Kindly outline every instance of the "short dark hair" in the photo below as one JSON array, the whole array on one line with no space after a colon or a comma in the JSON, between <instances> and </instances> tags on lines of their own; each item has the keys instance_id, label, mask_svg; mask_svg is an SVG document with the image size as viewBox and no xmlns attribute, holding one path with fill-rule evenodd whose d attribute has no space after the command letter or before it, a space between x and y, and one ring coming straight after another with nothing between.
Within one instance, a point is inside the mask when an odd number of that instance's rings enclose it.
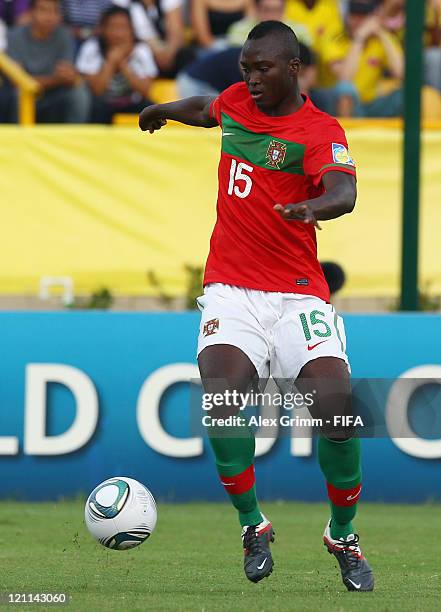
<instances>
[{"instance_id":1,"label":"short dark hair","mask_svg":"<svg viewBox=\"0 0 441 612\"><path fill-rule=\"evenodd\" d=\"M126 16L130 23L133 31L133 26L129 10L123 7L117 5L113 5L106 9L101 15L100 20L100 25L104 25L106 21L110 18L115 15L122 15Z\"/></svg>"},{"instance_id":2,"label":"short dark hair","mask_svg":"<svg viewBox=\"0 0 441 612\"><path fill-rule=\"evenodd\" d=\"M282 48L282 52L286 55L288 59L299 58L299 44L296 36L293 30L283 22L274 20L269 20L258 23L249 33L247 40L255 40L264 38L271 35L277 39L277 44Z\"/></svg>"}]
</instances>

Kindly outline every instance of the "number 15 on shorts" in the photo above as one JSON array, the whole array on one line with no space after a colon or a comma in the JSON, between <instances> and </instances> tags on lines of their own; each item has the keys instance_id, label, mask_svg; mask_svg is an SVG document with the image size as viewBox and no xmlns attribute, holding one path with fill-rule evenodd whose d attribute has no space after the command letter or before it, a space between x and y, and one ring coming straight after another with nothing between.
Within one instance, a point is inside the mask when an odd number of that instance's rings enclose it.
<instances>
[{"instance_id":1,"label":"number 15 on shorts","mask_svg":"<svg viewBox=\"0 0 441 612\"><path fill-rule=\"evenodd\" d=\"M326 314L325 312L318 310L313 310L308 313L299 313L300 320L305 338L308 343L314 336L320 339L325 339L330 338L334 331L341 345L341 348L344 352L344 344L338 326L338 316L336 312ZM333 319L332 323L330 320L331 316Z\"/></svg>"}]
</instances>

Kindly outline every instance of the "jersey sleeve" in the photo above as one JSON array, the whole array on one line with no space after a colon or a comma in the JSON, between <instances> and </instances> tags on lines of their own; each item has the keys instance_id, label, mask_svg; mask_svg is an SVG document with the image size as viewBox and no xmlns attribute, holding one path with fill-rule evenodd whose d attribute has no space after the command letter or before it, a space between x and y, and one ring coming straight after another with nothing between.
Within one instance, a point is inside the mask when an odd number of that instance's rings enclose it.
<instances>
[{"instance_id":1,"label":"jersey sleeve","mask_svg":"<svg viewBox=\"0 0 441 612\"><path fill-rule=\"evenodd\" d=\"M319 185L324 174L329 171L341 171L356 176L356 168L355 163L348 150L348 145L343 128L337 123L327 129L322 129L316 136L312 135L311 141L306 148L304 160L304 171L306 176L310 177L315 186Z\"/></svg>"},{"instance_id":2,"label":"jersey sleeve","mask_svg":"<svg viewBox=\"0 0 441 612\"><path fill-rule=\"evenodd\" d=\"M217 97L211 102L209 110L210 116L216 120L219 126L221 126L221 95Z\"/></svg>"}]
</instances>

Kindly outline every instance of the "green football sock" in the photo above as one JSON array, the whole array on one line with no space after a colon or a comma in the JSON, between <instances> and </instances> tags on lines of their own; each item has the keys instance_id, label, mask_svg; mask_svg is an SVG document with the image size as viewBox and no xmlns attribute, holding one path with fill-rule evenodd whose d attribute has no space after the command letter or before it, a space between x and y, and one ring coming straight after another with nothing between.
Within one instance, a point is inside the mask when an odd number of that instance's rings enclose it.
<instances>
[{"instance_id":1,"label":"green football sock","mask_svg":"<svg viewBox=\"0 0 441 612\"><path fill-rule=\"evenodd\" d=\"M320 466L327 482L327 486L331 509L331 535L332 539L346 538L353 530L352 521L356 514L358 502L361 490L361 454L360 441L357 437L342 441L334 441L322 436L318 440L318 454Z\"/></svg>"},{"instance_id":2,"label":"green football sock","mask_svg":"<svg viewBox=\"0 0 441 612\"><path fill-rule=\"evenodd\" d=\"M257 525L263 520L258 505L256 493L253 461L255 450L255 441L253 432L249 429L243 431L243 437L238 436L237 430L232 429L231 437L228 436L228 428L222 427L222 437L209 437L215 456L216 464L220 479L234 506L238 511L241 526L250 525Z\"/></svg>"}]
</instances>

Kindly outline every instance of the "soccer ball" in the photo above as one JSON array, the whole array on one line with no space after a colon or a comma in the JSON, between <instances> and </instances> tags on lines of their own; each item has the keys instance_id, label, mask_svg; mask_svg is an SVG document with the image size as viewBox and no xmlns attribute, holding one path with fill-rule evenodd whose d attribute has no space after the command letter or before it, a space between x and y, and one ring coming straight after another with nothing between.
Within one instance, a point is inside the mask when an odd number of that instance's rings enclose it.
<instances>
[{"instance_id":1,"label":"soccer ball","mask_svg":"<svg viewBox=\"0 0 441 612\"><path fill-rule=\"evenodd\" d=\"M88 497L85 508L85 519L86 525L93 538L105 547L117 550L124 550L134 548L146 540L154 530L157 519L157 511L154 497L146 487L134 479L123 477L116 477L107 480L96 487Z\"/></svg>"}]
</instances>

